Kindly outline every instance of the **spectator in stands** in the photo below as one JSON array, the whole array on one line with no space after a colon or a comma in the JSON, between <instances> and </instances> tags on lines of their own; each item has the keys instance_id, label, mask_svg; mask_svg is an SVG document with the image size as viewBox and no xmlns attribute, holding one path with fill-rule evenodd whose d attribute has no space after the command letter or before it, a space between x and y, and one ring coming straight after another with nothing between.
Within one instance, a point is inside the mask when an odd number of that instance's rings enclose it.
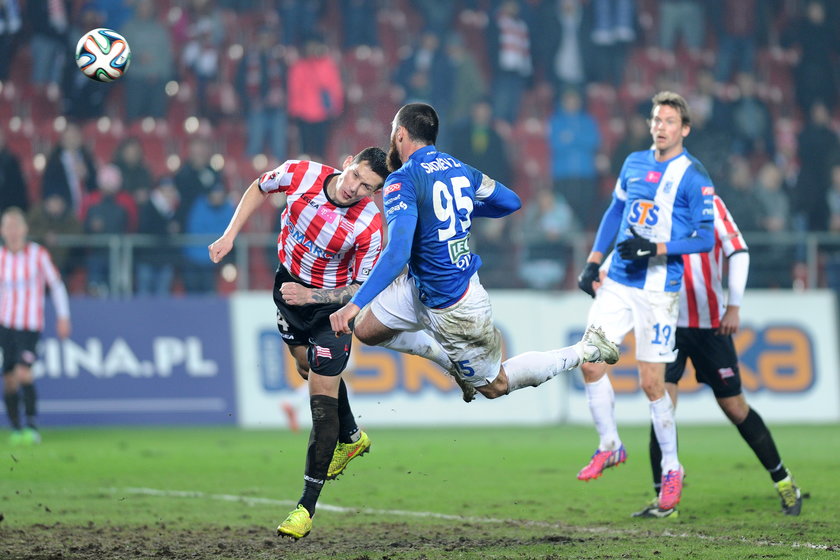
<instances>
[{"instance_id":1,"label":"spectator in stands","mask_svg":"<svg viewBox=\"0 0 840 560\"><path fill-rule=\"evenodd\" d=\"M834 232L840 232L840 162L835 162L831 168L831 184L827 194L827 202L830 212L829 231Z\"/></svg>"},{"instance_id":2,"label":"spectator in stands","mask_svg":"<svg viewBox=\"0 0 840 560\"><path fill-rule=\"evenodd\" d=\"M31 238L48 249L59 272L66 278L80 266L80 256L82 251L78 248L70 247L58 244L58 239L64 235L77 235L83 233L83 227L79 219L68 206L65 199L59 195L51 194L41 204L35 205L30 211L28 219Z\"/></svg>"},{"instance_id":3,"label":"spectator in stands","mask_svg":"<svg viewBox=\"0 0 840 560\"><path fill-rule=\"evenodd\" d=\"M566 87L580 87L584 85L587 79L586 59L591 58L591 43L586 36L584 18L585 10L580 0L560 0L551 18L546 13L542 18L544 26L548 20L554 29L555 40L548 75L550 83L559 90ZM555 3L545 3L554 9ZM594 73L600 77L599 73Z\"/></svg>"},{"instance_id":4,"label":"spectator in stands","mask_svg":"<svg viewBox=\"0 0 840 560\"><path fill-rule=\"evenodd\" d=\"M720 97L714 74L708 68L700 68L696 74L697 83L695 88L687 96L691 109L692 121L696 118L700 118L709 129L719 129L728 126L728 117L725 104ZM689 138L694 135L694 122L692 122L692 133Z\"/></svg>"},{"instance_id":5,"label":"spectator in stands","mask_svg":"<svg viewBox=\"0 0 840 560\"><path fill-rule=\"evenodd\" d=\"M251 156L263 153L266 142L270 145L270 154L279 161L287 160L287 151L288 119L286 111L286 102L285 81L287 77L284 48L276 43L277 28L262 25L251 48L247 49L238 66L236 82L238 92L246 118L247 128L246 153Z\"/></svg>"},{"instance_id":6,"label":"spectator in stands","mask_svg":"<svg viewBox=\"0 0 840 560\"><path fill-rule=\"evenodd\" d=\"M189 234L211 234L218 235L225 230L234 213L235 208L228 198L224 186L220 183L215 183L208 192L196 199L188 215L184 233ZM216 289L216 280L217 268L214 263L207 258L207 243L195 243L185 248L182 275L185 290L189 293L213 293Z\"/></svg>"},{"instance_id":7,"label":"spectator in stands","mask_svg":"<svg viewBox=\"0 0 840 560\"><path fill-rule=\"evenodd\" d=\"M728 108L729 119L731 123L733 132L732 145L733 152L749 157L756 155L763 156L763 159L772 159L775 154L774 132L772 116L766 104L757 96L755 78L752 74L741 72L737 76L738 97L732 101Z\"/></svg>"},{"instance_id":8,"label":"spectator in stands","mask_svg":"<svg viewBox=\"0 0 840 560\"><path fill-rule=\"evenodd\" d=\"M594 77L597 81L609 83L618 88L623 82L625 61L631 46L635 40L636 0L593 0L592 4L593 18L591 40L593 47L593 63Z\"/></svg>"},{"instance_id":9,"label":"spectator in stands","mask_svg":"<svg viewBox=\"0 0 840 560\"><path fill-rule=\"evenodd\" d=\"M829 231L836 234L840 232L840 162L835 161L831 168L831 184L828 191L826 202L828 206L830 214L829 219ZM827 286L836 291L840 291L840 246L835 244L829 248L826 265L826 278Z\"/></svg>"},{"instance_id":10,"label":"spectator in stands","mask_svg":"<svg viewBox=\"0 0 840 560\"><path fill-rule=\"evenodd\" d=\"M341 115L344 105L344 89L338 64L332 56L323 40L318 35L311 35L306 42L303 56L293 63L289 70L288 89L288 113L296 122L300 135L302 152L312 159L324 159L332 121Z\"/></svg>"},{"instance_id":11,"label":"spectator in stands","mask_svg":"<svg viewBox=\"0 0 840 560\"><path fill-rule=\"evenodd\" d=\"M17 207L26 212L29 207L29 197L28 186L21 169L20 161L17 155L8 148L4 131L0 127L0 214L10 207Z\"/></svg>"},{"instance_id":12,"label":"spectator in stands","mask_svg":"<svg viewBox=\"0 0 840 560\"><path fill-rule=\"evenodd\" d=\"M703 1L698 0L659 0L659 24L660 48L671 51L675 49L678 37L682 36L686 48L693 53L698 53L703 46L705 37L705 17Z\"/></svg>"},{"instance_id":13,"label":"spectator in stands","mask_svg":"<svg viewBox=\"0 0 840 560\"><path fill-rule=\"evenodd\" d=\"M462 37L454 31L448 38L446 45L447 69L450 73L451 79L450 85L451 91L448 101L448 114L447 121L452 122L460 120L469 114L473 105L487 95L487 82L473 54L465 47Z\"/></svg>"},{"instance_id":14,"label":"spectator in stands","mask_svg":"<svg viewBox=\"0 0 840 560\"><path fill-rule=\"evenodd\" d=\"M211 83L218 78L220 67L220 51L224 38L224 29L219 13L215 8L212 0L193 0L190 4L189 25L187 30L188 39L181 52L181 57L185 68L195 76L197 113L202 116L212 116L208 98L208 89Z\"/></svg>"},{"instance_id":15,"label":"spectator in stands","mask_svg":"<svg viewBox=\"0 0 840 560\"><path fill-rule=\"evenodd\" d=\"M704 111L693 112L694 105L690 105L692 109L692 120L691 133L685 140L685 146L694 157L703 162L712 180L715 185L727 185L727 163L731 154L730 147L732 143L732 132L726 128L713 125L713 121L708 121L706 116L711 114ZM745 227L744 231L749 231L744 224L749 223L738 216L738 223Z\"/></svg>"},{"instance_id":16,"label":"spectator in stands","mask_svg":"<svg viewBox=\"0 0 840 560\"><path fill-rule=\"evenodd\" d=\"M323 0L277 0L279 14L282 27L281 38L284 44L299 47L303 46L306 39L316 32L318 20L324 4Z\"/></svg>"},{"instance_id":17,"label":"spectator in stands","mask_svg":"<svg viewBox=\"0 0 840 560\"><path fill-rule=\"evenodd\" d=\"M189 142L187 158L175 175L175 183L181 200L178 209L178 217L183 229L187 217L192 209L193 202L201 196L206 194L218 184L222 183L221 174L210 165L211 153L211 146L208 139L201 137L194 137Z\"/></svg>"},{"instance_id":18,"label":"spectator in stands","mask_svg":"<svg viewBox=\"0 0 840 560\"><path fill-rule=\"evenodd\" d=\"M99 12L102 17L102 26L119 31L132 17L134 13L135 0L87 0L87 6Z\"/></svg>"},{"instance_id":19,"label":"spectator in stands","mask_svg":"<svg viewBox=\"0 0 840 560\"><path fill-rule=\"evenodd\" d=\"M376 0L345 0L342 4L343 37L342 44L344 49L351 49L363 45L374 47L379 45L377 20L378 16L378 6Z\"/></svg>"},{"instance_id":20,"label":"spectator in stands","mask_svg":"<svg viewBox=\"0 0 840 560\"><path fill-rule=\"evenodd\" d=\"M85 233L97 235L123 235L129 232L129 214L125 206L119 202L116 195L120 192L122 179L118 168L110 163L100 168L99 179L100 192L96 200L88 207L84 220L84 229ZM93 247L88 250L86 261L87 281L88 292L94 296L107 296L111 287L111 274L109 252L108 247Z\"/></svg>"},{"instance_id":21,"label":"spectator in stands","mask_svg":"<svg viewBox=\"0 0 840 560\"><path fill-rule=\"evenodd\" d=\"M133 136L126 136L118 145L113 156L113 163L119 168L122 178L122 190L134 197L138 204L142 204L147 200L149 192L153 185L152 174L144 158L143 147L138 138Z\"/></svg>"},{"instance_id":22,"label":"spectator in stands","mask_svg":"<svg viewBox=\"0 0 840 560\"><path fill-rule=\"evenodd\" d=\"M795 190L796 211L800 213L809 231L825 231L828 224L828 209L825 203L827 190L831 180L830 173L831 164L837 160L840 150L837 134L831 129L831 117L825 104L818 101L812 104L809 114L809 119L798 138L798 153L800 168Z\"/></svg>"},{"instance_id":23,"label":"spectator in stands","mask_svg":"<svg viewBox=\"0 0 840 560\"><path fill-rule=\"evenodd\" d=\"M172 78L174 65L172 45L168 31L157 19L155 3L151 0L137 0L135 16L125 23L123 32L132 49L132 58L130 69L122 79L125 83L125 98L126 116L129 121L146 116L161 118L165 117L168 105L165 84Z\"/></svg>"},{"instance_id":24,"label":"spectator in stands","mask_svg":"<svg viewBox=\"0 0 840 560\"><path fill-rule=\"evenodd\" d=\"M726 83L730 81L733 68L740 72L755 73L756 69L755 61L759 38L759 31L767 27L768 23L766 3L755 0L720 0L715 15L715 26L717 30L718 45L715 68L715 77L718 82Z\"/></svg>"},{"instance_id":25,"label":"spectator in stands","mask_svg":"<svg viewBox=\"0 0 840 560\"><path fill-rule=\"evenodd\" d=\"M453 86L452 82L455 78L451 62L447 57L447 53L441 45L441 38L435 33L426 29L420 36L418 45L410 51L409 56L400 62L395 75L395 80L404 90L404 102L420 102L427 103L435 107L439 114L447 114Z\"/></svg>"},{"instance_id":26,"label":"spectator in stands","mask_svg":"<svg viewBox=\"0 0 840 560\"><path fill-rule=\"evenodd\" d=\"M413 0L412 4L416 6L424 21L424 27L441 38L446 37L450 32L452 23L456 18L455 9L457 4L449 0Z\"/></svg>"},{"instance_id":27,"label":"spectator in stands","mask_svg":"<svg viewBox=\"0 0 840 560\"><path fill-rule=\"evenodd\" d=\"M564 280L568 261L571 256L571 246L563 241L563 235L580 229L572 210L563 198L556 194L549 188L543 188L538 191L533 199L526 203L524 216L520 223L523 246L522 262L518 270L519 278L531 289L560 289Z\"/></svg>"},{"instance_id":28,"label":"spectator in stands","mask_svg":"<svg viewBox=\"0 0 840 560\"><path fill-rule=\"evenodd\" d=\"M779 168L772 162L766 162L760 168L754 190L757 205L759 224L764 231L773 232L786 232L790 230L791 216L791 209L788 195L785 191L783 176Z\"/></svg>"},{"instance_id":29,"label":"spectator in stands","mask_svg":"<svg viewBox=\"0 0 840 560\"><path fill-rule=\"evenodd\" d=\"M730 160L727 180L719 186L720 197L725 200L730 212L739 225L739 229L743 232L755 232L761 229L760 220L752 175L748 161L740 156L733 156Z\"/></svg>"},{"instance_id":30,"label":"spectator in stands","mask_svg":"<svg viewBox=\"0 0 840 560\"><path fill-rule=\"evenodd\" d=\"M518 280L518 274L511 274L517 269L519 256L518 245L512 242L515 236L514 220L473 220L469 242L470 248L473 252L481 254L482 263L481 270L481 282L484 287L490 289L508 289L521 287Z\"/></svg>"},{"instance_id":31,"label":"spectator in stands","mask_svg":"<svg viewBox=\"0 0 840 560\"><path fill-rule=\"evenodd\" d=\"M549 121L548 132L555 192L566 200L583 226L588 229L593 228L599 209L597 205L597 191L595 159L600 146L601 139L596 120L584 110L580 93L570 88L563 92L559 106Z\"/></svg>"},{"instance_id":32,"label":"spectator in stands","mask_svg":"<svg viewBox=\"0 0 840 560\"><path fill-rule=\"evenodd\" d=\"M644 115L637 113L632 113L627 117L625 126L626 132L622 135L618 145L614 149L610 161L610 171L613 178L618 176L625 160L630 153L650 149L652 145L648 122ZM694 126L695 122L694 115L692 112L692 131L690 137L694 136Z\"/></svg>"},{"instance_id":33,"label":"spectator in stands","mask_svg":"<svg viewBox=\"0 0 840 560\"><path fill-rule=\"evenodd\" d=\"M817 0L809 0L805 6L804 17L793 23L783 34L782 41L784 46L798 50L798 62L794 71L794 80L797 100L802 111L807 113L815 102L820 101L831 110L837 105L838 90L836 72L828 70L836 67L835 60L840 52L840 43L837 36L837 30L827 23L824 3Z\"/></svg>"},{"instance_id":34,"label":"spectator in stands","mask_svg":"<svg viewBox=\"0 0 840 560\"><path fill-rule=\"evenodd\" d=\"M135 292L139 295L151 295L165 297L171 293L176 264L178 257L177 251L169 242L170 236L181 233L181 227L176 217L179 200L178 192L172 177L163 177L151 191L147 201L140 206L138 233L155 236L155 240L151 246L143 246L137 249L135 254L136 272Z\"/></svg>"},{"instance_id":35,"label":"spectator in stands","mask_svg":"<svg viewBox=\"0 0 840 560\"><path fill-rule=\"evenodd\" d=\"M83 143L83 138L79 126L71 122L62 133L58 143L53 149L47 159L42 180L41 192L44 199L53 194L61 196L77 216L81 217L82 202L86 194L98 190L96 171L94 160L88 148Z\"/></svg>"},{"instance_id":36,"label":"spectator in stands","mask_svg":"<svg viewBox=\"0 0 840 560\"><path fill-rule=\"evenodd\" d=\"M533 69L531 57L529 27L520 14L520 4L515 0L504 0L492 20L493 26L488 32L489 44L489 54L494 73L492 83L494 115L511 124L518 118L522 95L532 75Z\"/></svg>"},{"instance_id":37,"label":"spectator in stands","mask_svg":"<svg viewBox=\"0 0 840 560\"><path fill-rule=\"evenodd\" d=\"M18 33L21 29L22 23L21 10L19 0L7 0L0 5L0 81L7 81L10 69L18 44Z\"/></svg>"},{"instance_id":38,"label":"spectator in stands","mask_svg":"<svg viewBox=\"0 0 840 560\"><path fill-rule=\"evenodd\" d=\"M783 177L779 168L773 162L767 162L760 168L757 180L753 189L759 230L765 232L764 236L756 240L762 243L751 243L749 251L753 254L750 276L751 285L762 288L787 288L792 286L792 264L794 260L795 247L787 242L790 237L791 214L789 197L783 189Z\"/></svg>"},{"instance_id":39,"label":"spectator in stands","mask_svg":"<svg viewBox=\"0 0 840 560\"><path fill-rule=\"evenodd\" d=\"M61 79L61 94L62 112L65 117L78 121L94 119L104 115L107 97L114 89L113 85L92 80L80 71L73 56L66 56ZM94 9L93 4L84 4L73 21L69 33L67 46L68 52L75 48L77 39L84 33L93 29L104 27L104 18L103 13Z\"/></svg>"},{"instance_id":40,"label":"spectator in stands","mask_svg":"<svg viewBox=\"0 0 840 560\"><path fill-rule=\"evenodd\" d=\"M512 184L512 178L511 165L504 141L495 128L492 116L492 108L489 99L480 99L472 106L469 119L455 126L451 134L451 153L457 153L462 161L482 171L489 176L506 185Z\"/></svg>"},{"instance_id":41,"label":"spectator in stands","mask_svg":"<svg viewBox=\"0 0 840 560\"><path fill-rule=\"evenodd\" d=\"M68 31L72 9L72 2L68 0L53 0L49 1L30 1L25 4L26 11L24 20L29 29L30 45L33 60L38 62L31 65L31 77L32 83L39 87L44 87L50 84L57 86L59 82L68 50L67 45L69 40Z\"/></svg>"}]
</instances>

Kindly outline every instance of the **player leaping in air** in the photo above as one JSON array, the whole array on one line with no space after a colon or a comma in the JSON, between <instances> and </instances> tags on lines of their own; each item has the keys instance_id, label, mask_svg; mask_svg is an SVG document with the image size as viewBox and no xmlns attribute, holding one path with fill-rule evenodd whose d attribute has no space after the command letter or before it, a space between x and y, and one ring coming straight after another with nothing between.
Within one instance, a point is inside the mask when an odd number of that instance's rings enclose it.
<instances>
[{"instance_id":1,"label":"player leaping in air","mask_svg":"<svg viewBox=\"0 0 840 560\"><path fill-rule=\"evenodd\" d=\"M255 180L245 192L228 227L222 236L208 247L211 260L217 263L233 248L234 239L252 214L270 193L286 193L287 204L282 216L282 228L278 238L278 266L273 294L280 333L295 361L300 375L308 379L312 425L304 473L304 489L298 505L278 527L278 534L300 539L311 531L311 519L325 481L339 475L350 460L366 452L371 444L370 439L356 424L341 375L348 362L352 340L349 334L336 337L329 323L329 314L348 301L368 275L379 255L382 242L381 214L370 196L380 189L388 173L384 153L380 148L367 148L354 157L346 157L343 171L311 161L290 160Z\"/></svg>"},{"instance_id":2,"label":"player leaping in air","mask_svg":"<svg viewBox=\"0 0 840 560\"><path fill-rule=\"evenodd\" d=\"M501 362L501 337L494 324L490 300L477 275L482 260L469 249L469 238L472 219L479 217L501 218L521 208L520 199L513 191L452 156L438 151L434 146L439 126L438 116L431 105L413 103L401 107L393 121L388 166L391 171L384 188L384 203L389 241L371 275L349 302L329 317L335 333L351 333L350 322L355 319L355 335L362 342L425 356L453 372L469 400L474 389L490 399L500 397L520 388L538 385L585 362L617 362L619 355L617 346L607 340L599 328L589 327L581 341L572 346L545 352L527 352ZM369 302L370 308L358 315ZM401 273L407 263L408 273Z\"/></svg>"}]
</instances>

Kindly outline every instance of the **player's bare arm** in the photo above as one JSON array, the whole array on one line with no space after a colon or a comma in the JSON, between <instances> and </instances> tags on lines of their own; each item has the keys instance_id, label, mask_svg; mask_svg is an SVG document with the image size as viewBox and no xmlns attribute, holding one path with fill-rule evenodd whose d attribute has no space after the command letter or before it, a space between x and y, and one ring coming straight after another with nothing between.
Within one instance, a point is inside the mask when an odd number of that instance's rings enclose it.
<instances>
[{"instance_id":1,"label":"player's bare arm","mask_svg":"<svg viewBox=\"0 0 840 560\"><path fill-rule=\"evenodd\" d=\"M212 262L219 263L232 249L235 238L249 218L262 203L268 195L259 188L258 180L254 180L243 195L227 228L221 237L208 246L209 256Z\"/></svg>"},{"instance_id":2,"label":"player's bare arm","mask_svg":"<svg viewBox=\"0 0 840 560\"><path fill-rule=\"evenodd\" d=\"M359 289L360 284L352 284L344 287L332 289L322 288L309 288L298 283L290 282L286 282L281 285L280 291L284 301L290 305L327 304L346 304Z\"/></svg>"}]
</instances>

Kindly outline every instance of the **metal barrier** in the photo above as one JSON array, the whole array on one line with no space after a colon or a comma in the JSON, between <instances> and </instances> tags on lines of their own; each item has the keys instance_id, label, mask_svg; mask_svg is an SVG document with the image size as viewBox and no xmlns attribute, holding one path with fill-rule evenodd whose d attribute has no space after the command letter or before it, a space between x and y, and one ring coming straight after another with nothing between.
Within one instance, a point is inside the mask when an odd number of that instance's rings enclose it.
<instances>
[{"instance_id":1,"label":"metal barrier","mask_svg":"<svg viewBox=\"0 0 840 560\"><path fill-rule=\"evenodd\" d=\"M819 287L840 288L840 233L793 233L777 234L762 232L749 232L744 235L750 247L751 257L750 288L812 289ZM54 245L85 251L92 249L107 249L109 273L109 294L113 297L130 297L134 292L135 253L137 249L163 247L176 251L195 246L205 248L216 239L217 235L195 235L185 234L162 237L153 235L135 234L115 235L86 234L57 236ZM253 249L260 249L266 256L270 248L276 247L276 232L263 233L243 233L238 236L229 261L235 268L235 290L270 289L271 285L256 285L251 278ZM586 233L566 234L555 241L560 250L564 250L572 256L568 262L567 281L562 288L571 289L575 286L573 280L584 263L592 242L592 234ZM506 270L501 281L484 282L489 289L523 288L515 275ZM527 248L518 240L510 239L508 247L514 267L521 264L522 255L527 255ZM474 250L481 256L482 250L480 239L476 239ZM188 262L182 258L178 263L182 267Z\"/></svg>"}]
</instances>

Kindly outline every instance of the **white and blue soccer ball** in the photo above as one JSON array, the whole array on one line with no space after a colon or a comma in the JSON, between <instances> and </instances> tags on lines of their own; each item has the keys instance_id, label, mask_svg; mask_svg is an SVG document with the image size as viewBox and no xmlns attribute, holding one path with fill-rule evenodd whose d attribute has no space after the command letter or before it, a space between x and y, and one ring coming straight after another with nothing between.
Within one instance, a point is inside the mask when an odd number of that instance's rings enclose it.
<instances>
[{"instance_id":1,"label":"white and blue soccer ball","mask_svg":"<svg viewBox=\"0 0 840 560\"><path fill-rule=\"evenodd\" d=\"M131 52L127 41L122 35L108 28L98 28L85 33L78 41L75 54L77 66L87 77L100 82L111 82L122 77L128 68L131 58Z\"/></svg>"}]
</instances>

